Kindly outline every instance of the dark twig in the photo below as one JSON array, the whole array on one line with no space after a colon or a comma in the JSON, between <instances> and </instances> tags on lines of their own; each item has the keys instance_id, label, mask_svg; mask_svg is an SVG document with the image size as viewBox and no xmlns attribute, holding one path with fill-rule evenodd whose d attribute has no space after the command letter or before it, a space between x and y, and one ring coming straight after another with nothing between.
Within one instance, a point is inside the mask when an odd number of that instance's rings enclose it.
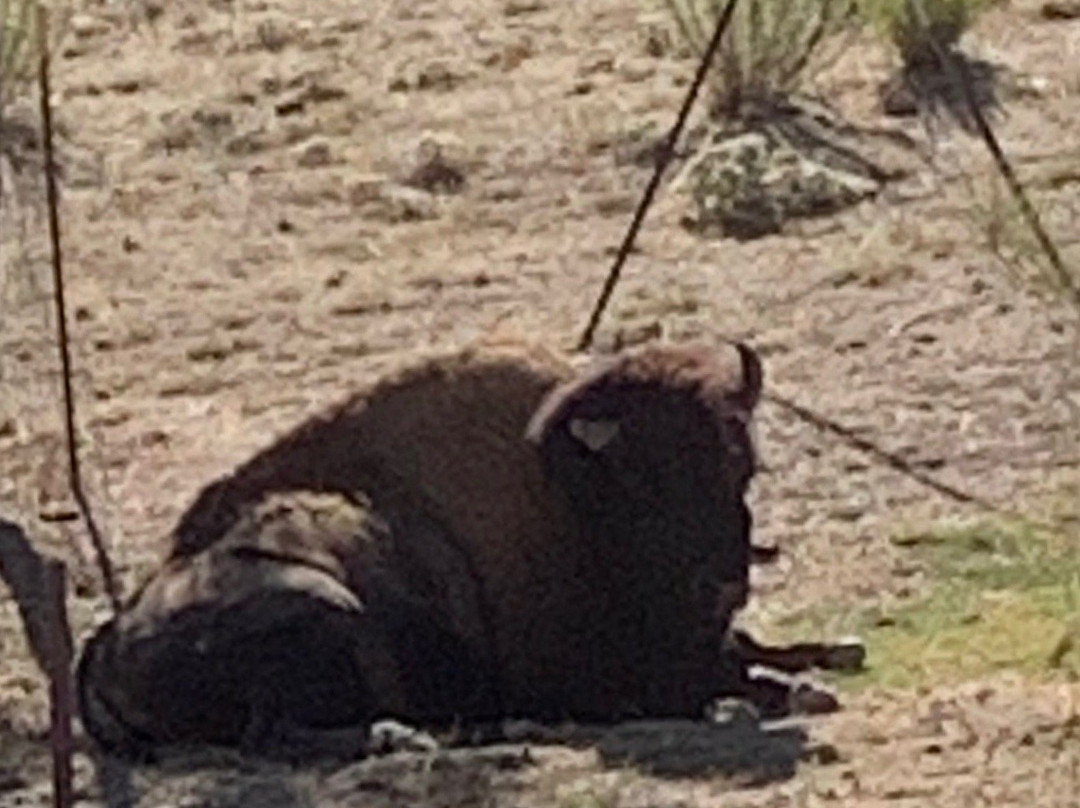
<instances>
[{"instance_id":1,"label":"dark twig","mask_svg":"<svg viewBox=\"0 0 1080 808\"><path fill-rule=\"evenodd\" d=\"M1055 525L1031 518L1002 507L984 498L946 483L916 468L901 456L882 447L873 441L860 435L854 430L777 393L769 391L763 394L763 399L791 413L801 420L822 432L833 435L865 455L924 486L956 502L974 505L985 511L1024 522L1035 527L1051 530L1055 529Z\"/></svg>"},{"instance_id":2,"label":"dark twig","mask_svg":"<svg viewBox=\"0 0 1080 808\"><path fill-rule=\"evenodd\" d=\"M654 170L588 322L577 347L577 351L584 351L591 346L595 331L617 283L624 265L633 248L634 242L658 188L664 172L673 157L676 145L733 14L737 0L729 0L717 20L715 31L700 60L696 72L676 121L656 157Z\"/></svg>"},{"instance_id":3,"label":"dark twig","mask_svg":"<svg viewBox=\"0 0 1080 808\"><path fill-rule=\"evenodd\" d=\"M939 481L914 468L911 464L898 455L880 447L872 441L859 435L856 431L815 412L792 400L772 392L768 392L763 395L764 400L768 401L791 413L819 430L841 438L846 442L863 453L871 456L885 465L958 502L979 504L988 508L995 507L990 503L979 500L976 496Z\"/></svg>"},{"instance_id":4,"label":"dark twig","mask_svg":"<svg viewBox=\"0 0 1080 808\"><path fill-rule=\"evenodd\" d=\"M72 492L91 538L106 593L115 612L119 610L120 602L111 560L104 541L95 521L83 487L77 444L75 409L71 379L71 360L69 348L60 231L50 92L49 68L50 58L47 29L48 19L45 8L39 5L37 9L39 60L39 83L45 175L47 194L49 233L52 253L52 264L59 350L61 362L69 481Z\"/></svg>"}]
</instances>

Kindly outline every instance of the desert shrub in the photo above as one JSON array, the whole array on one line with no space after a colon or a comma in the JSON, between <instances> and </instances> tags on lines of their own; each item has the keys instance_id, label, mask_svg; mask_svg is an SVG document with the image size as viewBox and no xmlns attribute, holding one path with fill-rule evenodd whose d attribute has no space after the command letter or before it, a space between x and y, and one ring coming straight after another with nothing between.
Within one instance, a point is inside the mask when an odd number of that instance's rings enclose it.
<instances>
[{"instance_id":1,"label":"desert shrub","mask_svg":"<svg viewBox=\"0 0 1080 808\"><path fill-rule=\"evenodd\" d=\"M672 187L687 191L694 207L682 223L703 235L752 239L780 231L788 220L830 215L878 193L888 174L862 154L863 144L857 130L843 122L836 110L807 93L810 79L839 55L860 24L854 0L740 0L707 81L708 117L706 125L690 135L692 151ZM699 55L705 51L727 0L651 0L665 11L680 39Z\"/></svg>"},{"instance_id":2,"label":"desert shrub","mask_svg":"<svg viewBox=\"0 0 1080 808\"><path fill-rule=\"evenodd\" d=\"M40 58L39 7L48 12L44 22L48 27L46 40L51 51L56 52L62 33L66 30L74 8L75 0L0 0L0 205L15 206L18 200L17 185L25 186L27 175L41 162L34 157L39 142L36 79Z\"/></svg>"},{"instance_id":3,"label":"desert shrub","mask_svg":"<svg viewBox=\"0 0 1080 808\"><path fill-rule=\"evenodd\" d=\"M845 28L852 17L854 8L851 0L741 0L736 7L730 27L709 80L710 111L714 117L731 119L745 115L748 110L783 99L798 89L808 72L825 61L836 34ZM658 0L672 17L682 37L698 55L706 48L726 0Z\"/></svg>"},{"instance_id":4,"label":"desert shrub","mask_svg":"<svg viewBox=\"0 0 1080 808\"><path fill-rule=\"evenodd\" d=\"M75 0L0 0L0 113L17 99L28 94L36 78L40 54L39 16L38 11L39 7L46 11L47 39L50 50L55 51L62 36L68 28L68 23L75 8Z\"/></svg>"},{"instance_id":5,"label":"desert shrub","mask_svg":"<svg viewBox=\"0 0 1080 808\"><path fill-rule=\"evenodd\" d=\"M965 31L971 27L978 15L999 0L859 0L860 13L883 37L893 45L907 68L932 67L938 64L938 52L948 52L954 49Z\"/></svg>"},{"instance_id":6,"label":"desert shrub","mask_svg":"<svg viewBox=\"0 0 1080 808\"><path fill-rule=\"evenodd\" d=\"M31 0L0 0L0 111L6 108L26 87L33 75L36 63L38 35L36 3Z\"/></svg>"}]
</instances>

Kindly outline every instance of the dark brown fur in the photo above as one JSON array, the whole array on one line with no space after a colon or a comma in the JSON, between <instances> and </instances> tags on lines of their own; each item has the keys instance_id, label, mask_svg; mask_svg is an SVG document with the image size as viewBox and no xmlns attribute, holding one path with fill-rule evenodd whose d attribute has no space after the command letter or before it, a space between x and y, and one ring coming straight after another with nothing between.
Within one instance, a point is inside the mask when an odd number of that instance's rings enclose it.
<instances>
[{"instance_id":1,"label":"dark brown fur","mask_svg":"<svg viewBox=\"0 0 1080 808\"><path fill-rule=\"evenodd\" d=\"M320 727L336 717L344 724L386 715L420 722L515 716L609 720L628 715L697 715L712 698L739 685L723 674L723 645L731 616L745 601L750 560L750 516L742 499L755 469L748 427L761 387L761 364L745 346L650 347L626 352L577 375L569 363L543 351L502 347L439 358L361 392L325 416L312 419L203 492L178 523L169 560L120 617L89 644L79 674L92 732L116 746L125 732L146 741L203 740L237 743L267 716ZM172 680L185 699L180 707L163 702ZM207 654L206 643L222 649L261 648L261 652Z\"/></svg>"}]
</instances>

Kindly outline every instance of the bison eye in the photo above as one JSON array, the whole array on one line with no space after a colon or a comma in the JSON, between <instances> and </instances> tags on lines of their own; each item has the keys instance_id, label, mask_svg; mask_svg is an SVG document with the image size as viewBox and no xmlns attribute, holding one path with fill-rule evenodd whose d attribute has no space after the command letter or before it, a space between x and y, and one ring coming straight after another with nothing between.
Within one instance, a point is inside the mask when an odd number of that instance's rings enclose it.
<instances>
[{"instance_id":1,"label":"bison eye","mask_svg":"<svg viewBox=\"0 0 1080 808\"><path fill-rule=\"evenodd\" d=\"M591 452L595 453L601 451L617 437L620 429L619 422L614 420L593 420L580 418L570 419L568 426L569 434L581 443Z\"/></svg>"}]
</instances>

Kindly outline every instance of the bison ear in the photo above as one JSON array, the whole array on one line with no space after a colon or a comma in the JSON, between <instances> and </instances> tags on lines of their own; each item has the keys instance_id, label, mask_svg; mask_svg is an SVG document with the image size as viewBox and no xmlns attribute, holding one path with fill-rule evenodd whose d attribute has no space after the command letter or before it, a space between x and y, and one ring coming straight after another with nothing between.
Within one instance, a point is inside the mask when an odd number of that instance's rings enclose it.
<instances>
[{"instance_id":1,"label":"bison ear","mask_svg":"<svg viewBox=\"0 0 1080 808\"><path fill-rule=\"evenodd\" d=\"M596 453L602 450L618 436L620 429L619 421L607 419L599 419L593 420L581 418L574 418L569 421L568 430L570 434L590 451Z\"/></svg>"}]
</instances>

